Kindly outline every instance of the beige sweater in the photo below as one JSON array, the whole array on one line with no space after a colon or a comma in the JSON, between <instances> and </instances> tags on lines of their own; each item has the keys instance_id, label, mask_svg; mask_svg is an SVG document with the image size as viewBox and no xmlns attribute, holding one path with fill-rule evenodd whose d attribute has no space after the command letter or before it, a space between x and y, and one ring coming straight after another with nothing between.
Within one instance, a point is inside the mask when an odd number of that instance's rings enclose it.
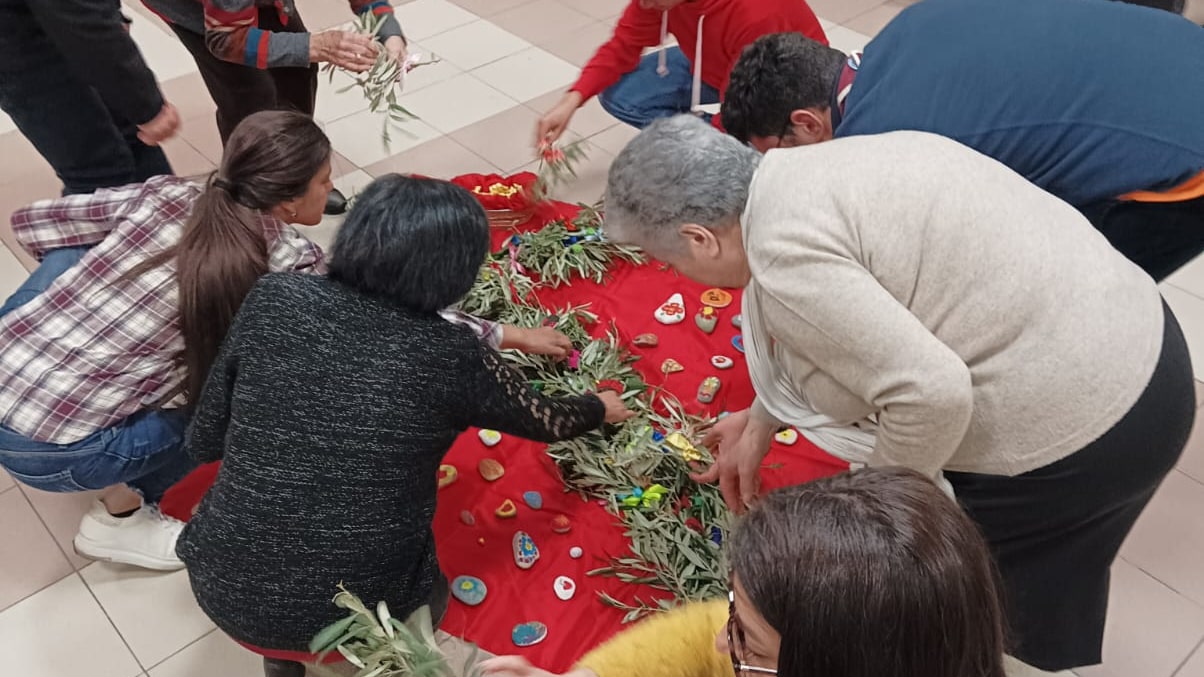
<instances>
[{"instance_id":1,"label":"beige sweater","mask_svg":"<svg viewBox=\"0 0 1204 677\"><path fill-rule=\"evenodd\" d=\"M752 274L747 303L760 316L774 344L774 360L792 386L818 411L848 423L876 414L880 428L870 465L905 465L933 475L941 469L1015 476L1071 455L1104 433L1130 409L1146 386L1160 354L1163 320L1160 296L1151 278L1113 249L1078 212L995 161L943 137L917 132L896 132L768 153L754 178L742 228Z\"/></svg>"}]
</instances>

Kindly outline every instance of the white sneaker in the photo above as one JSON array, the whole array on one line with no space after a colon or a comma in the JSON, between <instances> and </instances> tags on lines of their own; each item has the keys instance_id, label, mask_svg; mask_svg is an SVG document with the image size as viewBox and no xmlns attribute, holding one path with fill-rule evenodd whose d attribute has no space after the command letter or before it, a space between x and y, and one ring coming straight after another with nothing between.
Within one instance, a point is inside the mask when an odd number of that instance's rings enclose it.
<instances>
[{"instance_id":1,"label":"white sneaker","mask_svg":"<svg viewBox=\"0 0 1204 677\"><path fill-rule=\"evenodd\" d=\"M185 566L175 553L176 542L184 527L183 523L161 513L157 507L144 504L136 513L120 519L111 515L98 499L81 521L78 533L74 540L74 549L80 556L90 559L120 563L150 569L168 571L181 569Z\"/></svg>"}]
</instances>

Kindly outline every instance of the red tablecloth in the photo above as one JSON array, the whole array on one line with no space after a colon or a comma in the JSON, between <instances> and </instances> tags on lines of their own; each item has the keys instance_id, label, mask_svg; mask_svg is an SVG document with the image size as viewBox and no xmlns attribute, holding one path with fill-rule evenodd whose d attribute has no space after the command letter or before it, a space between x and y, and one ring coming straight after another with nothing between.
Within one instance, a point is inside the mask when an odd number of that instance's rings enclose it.
<instances>
[{"instance_id":1,"label":"red tablecloth","mask_svg":"<svg viewBox=\"0 0 1204 677\"><path fill-rule=\"evenodd\" d=\"M434 523L440 564L449 578L472 574L485 582L489 593L483 604L470 608L453 599L442 626L450 634L464 636L494 654L520 653L547 670L564 671L584 653L619 630L623 613L603 604L596 595L601 590L622 601L651 600L665 594L644 586L625 585L612 578L588 577L585 572L606 565L611 557L625 553L628 543L616 518L594 503L564 492L554 462L543 453L543 445L510 437L488 450L471 429L454 444L444 462L458 467L459 480L441 491ZM739 312L739 293L730 307L719 311L720 323L712 336L699 331L693 321L704 287L654 265L637 266L619 264L603 287L585 280L557 290L541 289L537 296L545 307L556 308L588 302L600 320L594 332L604 333L613 319L624 340L649 331L660 336L659 347L633 350L644 357L636 366L652 386L663 384L692 411L734 411L749 406L754 394L741 357L730 341L738 333L729 320ZM774 448L764 478L767 489L802 482L844 470L847 466L800 438L795 446ZM186 520L217 472L217 463L197 470L164 497L163 510L178 518ZM516 568L511 553L511 539L518 529L530 533L540 551L540 559L529 571ZM546 640L533 648L517 649L509 639L513 626L525 621L540 621L550 629ZM684 294L688 316L684 323L667 327L656 322L652 314L674 291ZM704 407L694 399L701 380L710 374L719 376L723 384L713 403ZM536 228L560 216L576 214L575 206L556 203L542 207L527 227ZM494 483L485 482L477 471L478 461L489 456L503 463L506 475ZM568 602L559 601L552 590L555 577L569 575L578 585L577 595ZM570 517L573 531L563 535L553 534L549 520L559 513ZM497 519L493 511L507 498L519 506L516 518ZM735 368L719 372L710 365L711 355L727 355L736 361ZM543 498L542 510L530 510L521 499L525 491L539 491ZM661 361L671 357L684 365L685 371L667 376L660 372ZM475 526L465 526L459 518L464 509L474 512ZM580 546L586 554L577 561L568 556L571 546ZM497 230L494 245L501 245L510 233Z\"/></svg>"}]
</instances>

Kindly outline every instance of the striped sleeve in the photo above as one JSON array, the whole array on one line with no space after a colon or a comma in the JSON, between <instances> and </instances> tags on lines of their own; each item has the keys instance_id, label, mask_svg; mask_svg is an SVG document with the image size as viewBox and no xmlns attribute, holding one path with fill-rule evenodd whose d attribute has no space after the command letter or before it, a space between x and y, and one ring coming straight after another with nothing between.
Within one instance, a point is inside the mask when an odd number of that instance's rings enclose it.
<instances>
[{"instance_id":1,"label":"striped sleeve","mask_svg":"<svg viewBox=\"0 0 1204 677\"><path fill-rule=\"evenodd\" d=\"M203 0L206 46L213 55L222 60L260 69L279 67L309 67L309 33L299 32L273 32L259 28L259 12L263 9L267 11L281 11L277 9L258 7L253 0Z\"/></svg>"},{"instance_id":2,"label":"striped sleeve","mask_svg":"<svg viewBox=\"0 0 1204 677\"><path fill-rule=\"evenodd\" d=\"M358 15L370 13L382 19L382 23L377 33L377 39L383 43L387 38L395 36L405 38L402 28L396 18L392 5L386 0L349 0L350 7Z\"/></svg>"}]
</instances>

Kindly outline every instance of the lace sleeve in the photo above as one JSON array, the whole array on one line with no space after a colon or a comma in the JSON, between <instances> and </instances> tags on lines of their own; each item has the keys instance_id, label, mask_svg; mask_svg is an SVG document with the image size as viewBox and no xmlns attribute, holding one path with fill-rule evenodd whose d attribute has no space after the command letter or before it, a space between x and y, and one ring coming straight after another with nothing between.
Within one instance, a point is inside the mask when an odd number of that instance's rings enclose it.
<instances>
[{"instance_id":1,"label":"lace sleeve","mask_svg":"<svg viewBox=\"0 0 1204 677\"><path fill-rule=\"evenodd\" d=\"M542 442L552 442L577 436L598 427L603 423L605 412L602 402L593 395L556 398L546 397L534 390L520 374L504 363L498 353L475 341L477 347L476 356L475 378L465 380L471 389L466 395L466 401L474 403L475 407L467 422L473 426L488 428Z\"/></svg>"}]
</instances>

